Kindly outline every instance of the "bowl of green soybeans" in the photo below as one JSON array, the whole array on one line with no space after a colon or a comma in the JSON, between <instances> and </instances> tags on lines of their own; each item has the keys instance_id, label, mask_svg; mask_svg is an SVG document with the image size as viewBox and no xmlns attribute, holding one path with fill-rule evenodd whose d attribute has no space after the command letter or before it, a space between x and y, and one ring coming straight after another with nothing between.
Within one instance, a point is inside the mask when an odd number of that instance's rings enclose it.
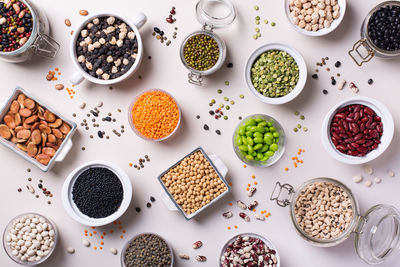
<instances>
[{"instance_id":1,"label":"bowl of green soybeans","mask_svg":"<svg viewBox=\"0 0 400 267\"><path fill-rule=\"evenodd\" d=\"M285 133L283 128L279 123L279 122L272 117L264 114L254 114L245 118L239 123L234 132L232 141L233 143L234 150L237 156L241 161L250 166L259 167L267 167L272 165L280 159L284 153L285 149Z\"/></svg>"},{"instance_id":2,"label":"bowl of green soybeans","mask_svg":"<svg viewBox=\"0 0 400 267\"><path fill-rule=\"evenodd\" d=\"M296 98L303 91L307 78L307 67L303 57L298 51L288 45L277 43L272 43L261 46L257 49L249 56L245 69L245 80L251 92L260 100L265 103L278 105L286 103Z\"/></svg>"}]
</instances>

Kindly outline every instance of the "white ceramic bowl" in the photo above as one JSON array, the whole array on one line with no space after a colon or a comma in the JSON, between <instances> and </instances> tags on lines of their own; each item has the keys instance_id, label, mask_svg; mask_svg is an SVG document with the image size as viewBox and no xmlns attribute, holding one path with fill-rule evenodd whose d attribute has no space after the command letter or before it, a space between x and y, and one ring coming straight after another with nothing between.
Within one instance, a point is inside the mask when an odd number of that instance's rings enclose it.
<instances>
[{"instance_id":1,"label":"white ceramic bowl","mask_svg":"<svg viewBox=\"0 0 400 267\"><path fill-rule=\"evenodd\" d=\"M165 140L169 138L173 135L175 134L179 127L181 122L181 116L182 118L181 110L175 98L170 94L166 91L159 89L151 89L144 91L137 96L131 103L128 110L128 120L131 127L131 128L136 135L141 138L148 141L153 141L157 142ZM134 126L133 119L131 113L132 110L135 104L139 97L146 93L151 92L155 92L161 92L166 94L172 98L175 102L178 108L179 113L179 117L178 122L174 130L168 135L162 138L158 139L152 139L147 137L143 135L137 130L135 124Z\"/></svg>"},{"instance_id":2,"label":"white ceramic bowl","mask_svg":"<svg viewBox=\"0 0 400 267\"><path fill-rule=\"evenodd\" d=\"M258 238L262 240L269 248L275 250L276 254L275 254L277 261L277 267L280 267L281 265L280 257L278 251L271 241L267 238L257 234L253 233L243 233L236 235L227 241L223 247L219 256L218 263L220 264L217 266L221 266L221 259L226 249L230 243L234 242L234 241L239 235L243 237L244 236L248 236Z\"/></svg>"},{"instance_id":3,"label":"white ceramic bowl","mask_svg":"<svg viewBox=\"0 0 400 267\"><path fill-rule=\"evenodd\" d=\"M340 16L339 18L334 20L329 28L325 28L314 32L315 31L308 31L299 27L292 22L292 19L290 15L289 0L284 0L283 2L286 15L290 25L298 32L305 35L314 37L327 35L336 29L342 21L344 17L346 10L346 0L337 0L340 7Z\"/></svg>"},{"instance_id":4,"label":"white ceramic bowl","mask_svg":"<svg viewBox=\"0 0 400 267\"><path fill-rule=\"evenodd\" d=\"M304 88L307 78L307 67L304 59L298 51L294 49L287 45L278 43L272 43L261 46L253 52L252 52L247 61L245 68L245 81L248 87L253 94L260 100L265 103L270 104L283 104L288 102L292 100L298 96ZM291 55L296 62L299 68L299 78L298 82L293 90L288 94L284 96L275 98L267 97L261 94L253 85L251 78L251 69L254 63L260 55L269 50L279 50L284 51Z\"/></svg>"},{"instance_id":5,"label":"white ceramic bowl","mask_svg":"<svg viewBox=\"0 0 400 267\"><path fill-rule=\"evenodd\" d=\"M394 123L393 118L388 108L378 101L374 99L366 97L357 96L343 101L339 103L329 110L322 123L321 136L322 142L324 147L330 156L341 162L349 164L361 164L366 163L375 159L383 153L389 146L392 140L394 132ZM381 119L383 126L383 131L378 148L370 152L363 157L352 156L342 153L336 149L331 139L330 130L330 124L337 110L352 104L360 104L371 108Z\"/></svg>"},{"instance_id":6,"label":"white ceramic bowl","mask_svg":"<svg viewBox=\"0 0 400 267\"><path fill-rule=\"evenodd\" d=\"M152 235L156 236L164 241L167 245L169 249L171 256L171 265L168 267L173 267L174 265L174 254L172 248L168 242L163 238L157 234L148 232L144 233L142 233L135 236L128 240L124 245L121 251L120 256L121 263L121 267L126 267L125 263L124 262L124 255L131 241L136 238L142 235Z\"/></svg>"},{"instance_id":7,"label":"white ceramic bowl","mask_svg":"<svg viewBox=\"0 0 400 267\"><path fill-rule=\"evenodd\" d=\"M51 256L55 249L57 245L58 237L58 231L56 226L54 222L46 217L40 214L32 212L27 212L29 213L24 213L17 216L12 219L7 225L3 233L3 246L6 252L6 253L9 257L11 259L15 262L21 265L30 266L35 266L40 264L44 262ZM35 215L44 218L51 226L55 233L54 238L54 243L53 247L47 255L42 257L39 261L35 261L31 262L27 261L23 261L12 255L12 252L10 247L7 243L6 238L14 222L19 218L26 215Z\"/></svg>"},{"instance_id":8,"label":"white ceramic bowl","mask_svg":"<svg viewBox=\"0 0 400 267\"><path fill-rule=\"evenodd\" d=\"M70 56L73 63L77 71L70 77L71 84L79 84L85 79L97 84L101 84L105 85L118 83L125 80L131 76L138 68L142 60L143 54L143 45L141 37L139 30L145 23L147 21L147 17L142 13L137 13L133 20L120 15L111 13L99 13L87 17L75 30L71 39L70 44ZM125 22L135 33L137 39L138 45L138 51L136 59L134 63L131 67L126 73L119 77L114 79L105 80L96 78L85 72L79 64L77 60L76 51L76 42L79 36L82 29L92 20L97 17L108 17L113 16Z\"/></svg>"},{"instance_id":9,"label":"white ceramic bowl","mask_svg":"<svg viewBox=\"0 0 400 267\"><path fill-rule=\"evenodd\" d=\"M129 206L131 201L132 195L132 185L128 175L122 169L115 165L111 163L103 161L93 161L82 165L71 172L65 181L63 185L62 192L62 199L63 205L65 210L71 218L82 224L89 226L100 226L105 225L111 223L116 220L121 216L122 216ZM80 174L86 170L95 167L99 167L106 168L110 170L115 173L120 180L123 188L123 199L121 204L118 210L113 214L107 217L103 218L91 218L81 212L76 205L73 200L72 192L74 183Z\"/></svg>"}]
</instances>

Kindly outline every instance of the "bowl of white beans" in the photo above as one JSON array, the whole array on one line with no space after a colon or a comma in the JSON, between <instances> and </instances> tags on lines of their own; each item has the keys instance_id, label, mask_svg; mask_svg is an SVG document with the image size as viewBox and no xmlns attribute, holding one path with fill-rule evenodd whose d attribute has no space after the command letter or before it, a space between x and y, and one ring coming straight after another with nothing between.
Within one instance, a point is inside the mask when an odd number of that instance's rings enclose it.
<instances>
[{"instance_id":1,"label":"bowl of white beans","mask_svg":"<svg viewBox=\"0 0 400 267\"><path fill-rule=\"evenodd\" d=\"M55 224L47 218L37 213L24 213L13 218L7 225L3 234L3 245L6 252L10 259L19 264L29 266L33 266L41 264L49 258L55 249L58 237L58 232Z\"/></svg>"}]
</instances>

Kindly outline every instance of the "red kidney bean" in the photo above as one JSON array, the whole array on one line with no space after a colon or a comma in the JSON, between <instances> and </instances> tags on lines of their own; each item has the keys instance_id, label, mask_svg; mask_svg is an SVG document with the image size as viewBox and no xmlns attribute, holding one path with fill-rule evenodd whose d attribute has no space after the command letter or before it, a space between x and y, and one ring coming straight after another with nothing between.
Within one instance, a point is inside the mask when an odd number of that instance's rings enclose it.
<instances>
[{"instance_id":1,"label":"red kidney bean","mask_svg":"<svg viewBox=\"0 0 400 267\"><path fill-rule=\"evenodd\" d=\"M380 139L383 133L383 126L380 117L370 108L366 106L358 104L353 104L339 109L332 119L330 126L331 140L337 150L348 155L361 157L364 156L371 151L377 148L380 143Z\"/></svg>"}]
</instances>

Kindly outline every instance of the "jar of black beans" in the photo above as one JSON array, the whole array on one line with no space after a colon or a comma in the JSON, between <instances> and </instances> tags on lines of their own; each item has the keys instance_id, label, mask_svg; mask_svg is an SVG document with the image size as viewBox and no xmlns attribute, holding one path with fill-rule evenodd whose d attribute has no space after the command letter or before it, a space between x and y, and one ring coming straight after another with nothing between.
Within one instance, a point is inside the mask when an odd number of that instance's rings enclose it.
<instances>
[{"instance_id":1,"label":"jar of black beans","mask_svg":"<svg viewBox=\"0 0 400 267\"><path fill-rule=\"evenodd\" d=\"M400 4L388 4L382 3L380 7L371 15L369 19L367 28L368 36L374 45L379 48L386 51L396 51L400 50Z\"/></svg>"}]
</instances>

